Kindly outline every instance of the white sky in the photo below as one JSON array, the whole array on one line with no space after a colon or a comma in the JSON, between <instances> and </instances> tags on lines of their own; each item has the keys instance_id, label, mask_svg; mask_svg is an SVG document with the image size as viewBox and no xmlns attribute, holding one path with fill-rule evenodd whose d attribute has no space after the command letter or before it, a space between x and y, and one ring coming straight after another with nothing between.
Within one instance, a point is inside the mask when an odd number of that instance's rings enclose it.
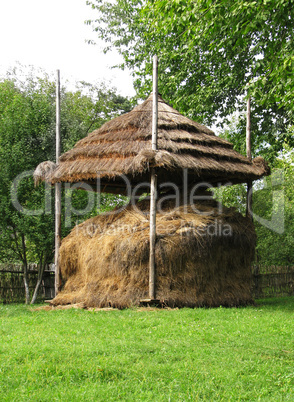
<instances>
[{"instance_id":1,"label":"white sky","mask_svg":"<svg viewBox=\"0 0 294 402\"><path fill-rule=\"evenodd\" d=\"M85 43L86 39L96 39L91 27L84 24L85 20L98 18L97 13L91 7L86 5L86 0L0 0L0 74L5 73L9 67L14 67L17 61L23 65L31 65L42 68L48 73L55 73L56 69L61 69L61 81L69 80L73 82L83 80L92 83L103 81L109 82L118 89L119 93L125 96L130 96L134 95L132 80L129 72L117 69L111 70L111 66L118 63L122 60L119 55L114 52L105 56L102 51L103 46L95 46Z\"/></svg>"}]
</instances>

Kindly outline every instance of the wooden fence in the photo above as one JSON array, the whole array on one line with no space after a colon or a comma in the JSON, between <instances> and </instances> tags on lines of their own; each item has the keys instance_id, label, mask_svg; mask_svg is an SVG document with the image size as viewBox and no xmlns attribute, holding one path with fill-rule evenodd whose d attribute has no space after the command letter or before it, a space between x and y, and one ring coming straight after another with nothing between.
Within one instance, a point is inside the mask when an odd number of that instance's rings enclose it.
<instances>
[{"instance_id":1,"label":"wooden fence","mask_svg":"<svg viewBox=\"0 0 294 402\"><path fill-rule=\"evenodd\" d=\"M261 298L285 296L290 295L294 295L294 266L267 266L257 265L252 267L252 294L255 299ZM0 264L0 303L24 302L25 297L22 266L19 264ZM54 276L53 265L47 267L44 273L42 283L39 290L38 301L48 300L54 298ZM37 280L38 273L36 264L30 264L28 274L30 291L32 296Z\"/></svg>"},{"instance_id":2,"label":"wooden fence","mask_svg":"<svg viewBox=\"0 0 294 402\"><path fill-rule=\"evenodd\" d=\"M23 268L21 264L0 264L0 303L4 303L25 302L25 294L23 278ZM43 275L42 283L39 289L37 301L40 302L47 299L52 299L54 296L54 272L51 266L48 266ZM29 264L28 278L30 293L32 297L36 284L38 276L37 264Z\"/></svg>"},{"instance_id":3,"label":"wooden fence","mask_svg":"<svg viewBox=\"0 0 294 402\"><path fill-rule=\"evenodd\" d=\"M252 292L255 299L259 298L276 297L283 296L294 295L294 266L267 266L257 265L252 268L253 277L253 281Z\"/></svg>"}]
</instances>

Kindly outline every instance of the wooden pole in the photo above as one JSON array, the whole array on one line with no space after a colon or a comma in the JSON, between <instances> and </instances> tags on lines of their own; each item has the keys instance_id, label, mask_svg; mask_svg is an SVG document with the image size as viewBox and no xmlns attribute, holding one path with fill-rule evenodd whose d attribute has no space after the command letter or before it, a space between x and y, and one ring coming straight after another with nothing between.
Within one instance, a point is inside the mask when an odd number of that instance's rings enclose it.
<instances>
[{"instance_id":1,"label":"wooden pole","mask_svg":"<svg viewBox=\"0 0 294 402\"><path fill-rule=\"evenodd\" d=\"M156 211L157 189L157 177L156 173L155 168L151 168L151 183L150 206L150 245L149 268L149 296L150 300L155 300L155 254L156 232ZM153 56L153 97L152 130L152 150L157 151L157 137L158 115L158 60L157 56Z\"/></svg>"},{"instance_id":2,"label":"wooden pole","mask_svg":"<svg viewBox=\"0 0 294 402\"><path fill-rule=\"evenodd\" d=\"M152 120L152 150L158 151L157 150L157 140L158 120L158 59L156 55L153 58L153 99Z\"/></svg>"},{"instance_id":3,"label":"wooden pole","mask_svg":"<svg viewBox=\"0 0 294 402\"><path fill-rule=\"evenodd\" d=\"M248 97L247 102L247 106L246 125L246 149L247 157L251 162L252 157L251 150L251 99L252 98Z\"/></svg>"},{"instance_id":4,"label":"wooden pole","mask_svg":"<svg viewBox=\"0 0 294 402\"><path fill-rule=\"evenodd\" d=\"M61 183L56 183L55 186L55 295L57 295L60 289L60 274L59 263L58 258L61 239ZM56 164L59 165L60 149L60 70L57 70L56 83Z\"/></svg>"},{"instance_id":5,"label":"wooden pole","mask_svg":"<svg viewBox=\"0 0 294 402\"><path fill-rule=\"evenodd\" d=\"M151 300L155 300L155 255L156 233L156 198L157 176L153 167L151 170L151 188L150 211L150 245L149 268L149 297Z\"/></svg>"},{"instance_id":6,"label":"wooden pole","mask_svg":"<svg viewBox=\"0 0 294 402\"><path fill-rule=\"evenodd\" d=\"M252 160L251 147L251 99L252 98L248 97L247 101L247 105L246 126L246 149L247 157L250 161ZM246 211L246 216L251 218L252 220L252 181L248 181L247 184L247 190Z\"/></svg>"}]
</instances>

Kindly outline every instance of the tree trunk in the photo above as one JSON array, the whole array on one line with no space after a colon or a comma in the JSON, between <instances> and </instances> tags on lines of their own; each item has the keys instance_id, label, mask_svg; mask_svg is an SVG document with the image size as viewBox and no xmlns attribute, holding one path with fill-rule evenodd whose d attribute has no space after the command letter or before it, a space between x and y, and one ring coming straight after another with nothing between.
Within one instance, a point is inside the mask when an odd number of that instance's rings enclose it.
<instances>
[{"instance_id":1,"label":"tree trunk","mask_svg":"<svg viewBox=\"0 0 294 402\"><path fill-rule=\"evenodd\" d=\"M38 273L38 277L34 292L31 302L31 304L34 304L37 298L38 293L42 280L45 267L46 257L46 255L45 254L43 259L43 254L42 252L40 259L39 269Z\"/></svg>"},{"instance_id":2,"label":"tree trunk","mask_svg":"<svg viewBox=\"0 0 294 402\"><path fill-rule=\"evenodd\" d=\"M28 267L26 255L26 251L25 238L23 234L21 234L22 243L23 255L23 261L24 273L23 280L24 278L25 296L25 303L28 304L29 304L30 300L29 285L28 278Z\"/></svg>"}]
</instances>

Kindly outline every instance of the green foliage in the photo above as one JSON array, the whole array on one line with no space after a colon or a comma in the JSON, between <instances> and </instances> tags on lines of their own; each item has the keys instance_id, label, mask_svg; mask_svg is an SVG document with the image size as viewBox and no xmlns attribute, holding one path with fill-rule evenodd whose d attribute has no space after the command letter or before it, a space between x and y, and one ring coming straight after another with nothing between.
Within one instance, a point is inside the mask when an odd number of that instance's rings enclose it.
<instances>
[{"instance_id":1,"label":"green foliage","mask_svg":"<svg viewBox=\"0 0 294 402\"><path fill-rule=\"evenodd\" d=\"M47 156L45 144L46 128L52 124L53 106L48 101L49 94L45 90L44 82L40 82L38 86L30 78L26 89L17 86L14 80L5 80L0 83L1 110L0 115L0 164L1 168L0 187L0 214L1 218L0 222L1 238L0 247L1 259L4 260L13 258L23 262L27 261L26 244L33 244L37 253L38 261L41 254L46 252L48 259L52 252L48 247L52 238L51 232L52 224L52 218L47 216L41 217L26 216L16 211L11 202L11 186L13 181L20 173L34 169ZM34 189L32 178L23 180L18 190L19 200L25 208L36 207L44 195L44 188ZM47 229L45 233L41 233L38 226L46 223Z\"/></svg>"},{"instance_id":2,"label":"green foliage","mask_svg":"<svg viewBox=\"0 0 294 402\"><path fill-rule=\"evenodd\" d=\"M293 348L294 323L293 319L294 299L290 297L257 302L256 306L244 308L235 308L160 310L87 311L74 309L62 311L33 311L21 306L0 306L1 335L0 354L0 401L24 400L49 401L186 401L190 400L219 401L292 401L294 397Z\"/></svg>"},{"instance_id":3,"label":"green foliage","mask_svg":"<svg viewBox=\"0 0 294 402\"><path fill-rule=\"evenodd\" d=\"M128 198L124 196L104 193L96 193L78 189L77 190L69 188L64 193L64 211L63 215L65 219L64 223L65 227L63 231L63 237L68 234L69 230L75 225L80 223L96 215L113 211L115 208L119 208L125 205L129 202Z\"/></svg>"},{"instance_id":4,"label":"green foliage","mask_svg":"<svg viewBox=\"0 0 294 402\"><path fill-rule=\"evenodd\" d=\"M253 194L253 210L256 215L272 222L273 229L268 229L265 225L257 221L255 223L258 241L257 246L257 253L258 261L266 265L294 265L294 155L293 151L288 151L284 157L276 161L276 168L271 177L267 178L265 187L257 191ZM274 215L282 217L275 222Z\"/></svg>"},{"instance_id":5,"label":"green foliage","mask_svg":"<svg viewBox=\"0 0 294 402\"><path fill-rule=\"evenodd\" d=\"M222 187L213 189L214 196L219 202L227 207L233 207L237 209L241 213L244 215L246 211L246 202L247 186L244 184L238 184L230 186Z\"/></svg>"}]
</instances>

